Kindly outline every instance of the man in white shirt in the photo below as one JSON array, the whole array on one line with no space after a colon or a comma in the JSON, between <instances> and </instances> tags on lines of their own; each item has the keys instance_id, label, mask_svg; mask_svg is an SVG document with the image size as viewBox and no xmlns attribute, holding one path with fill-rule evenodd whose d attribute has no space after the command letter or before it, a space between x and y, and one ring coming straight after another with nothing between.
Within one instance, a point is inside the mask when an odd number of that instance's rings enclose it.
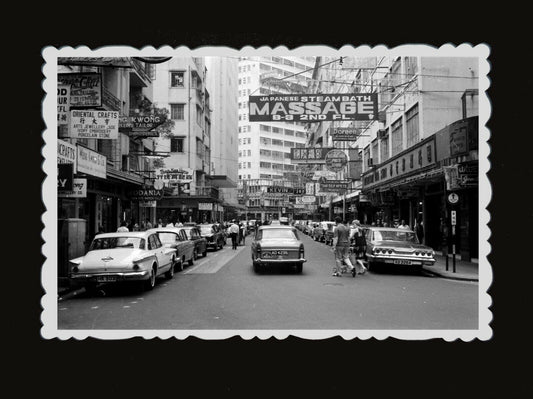
<instances>
[{"instance_id":1,"label":"man in white shirt","mask_svg":"<svg viewBox=\"0 0 533 399\"><path fill-rule=\"evenodd\" d=\"M403 220L401 220L401 222L399 226L398 227L398 228L403 229L410 229L409 225L405 224L405 221Z\"/></svg>"},{"instance_id":2,"label":"man in white shirt","mask_svg":"<svg viewBox=\"0 0 533 399\"><path fill-rule=\"evenodd\" d=\"M239 227L236 223L235 220L232 220L232 223L230 227L229 226L229 231L232 242L232 249L235 250L237 249L237 239L239 232Z\"/></svg>"},{"instance_id":3,"label":"man in white shirt","mask_svg":"<svg viewBox=\"0 0 533 399\"><path fill-rule=\"evenodd\" d=\"M126 227L126 222L124 221L122 221L120 226L117 230L117 232L129 232L129 230L127 226Z\"/></svg>"}]
</instances>

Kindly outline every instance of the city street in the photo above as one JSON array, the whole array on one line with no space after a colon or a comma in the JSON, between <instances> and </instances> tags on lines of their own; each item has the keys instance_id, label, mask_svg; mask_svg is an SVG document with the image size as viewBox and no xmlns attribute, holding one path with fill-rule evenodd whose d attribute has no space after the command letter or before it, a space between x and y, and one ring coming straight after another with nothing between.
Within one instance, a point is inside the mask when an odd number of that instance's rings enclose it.
<instances>
[{"instance_id":1,"label":"city street","mask_svg":"<svg viewBox=\"0 0 533 399\"><path fill-rule=\"evenodd\" d=\"M103 287L100 292L92 295L82 294L58 303L58 329L169 329L173 330L224 329L238 330L253 329L295 330L302 329L478 329L478 284L474 282L456 281L408 271L383 270L353 277L349 273L339 277L331 277L334 256L330 247L312 240L302 233L298 233L305 246L307 261L301 275L291 270L276 269L259 274L254 273L250 255L251 236L246 237L246 247L240 246L237 251L232 250L230 242L220 251L209 251L207 258L199 258L195 264L176 274L172 280L158 279L156 287L152 291L142 292L132 287Z\"/></svg>"}]
</instances>

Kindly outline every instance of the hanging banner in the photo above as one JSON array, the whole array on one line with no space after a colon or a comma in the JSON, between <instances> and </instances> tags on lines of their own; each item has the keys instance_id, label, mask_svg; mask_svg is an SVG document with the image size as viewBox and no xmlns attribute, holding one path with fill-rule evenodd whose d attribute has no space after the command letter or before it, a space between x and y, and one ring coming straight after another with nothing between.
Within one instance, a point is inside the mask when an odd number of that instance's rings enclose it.
<instances>
[{"instance_id":1,"label":"hanging banner","mask_svg":"<svg viewBox=\"0 0 533 399\"><path fill-rule=\"evenodd\" d=\"M320 192L325 192L342 193L347 191L348 190L349 182L344 181L340 180L334 180L332 181L325 181L320 183Z\"/></svg>"},{"instance_id":2,"label":"hanging banner","mask_svg":"<svg viewBox=\"0 0 533 399\"><path fill-rule=\"evenodd\" d=\"M70 107L98 107L102 106L102 79L100 73L60 73L58 76L58 85L65 85L70 86Z\"/></svg>"},{"instance_id":3,"label":"hanging banner","mask_svg":"<svg viewBox=\"0 0 533 399\"><path fill-rule=\"evenodd\" d=\"M176 187L180 184L189 183L193 183L193 169L189 168L155 168L155 175L156 181L162 181L166 187Z\"/></svg>"},{"instance_id":4,"label":"hanging banner","mask_svg":"<svg viewBox=\"0 0 533 399\"><path fill-rule=\"evenodd\" d=\"M69 137L76 138L107 139L118 139L119 112L115 111L79 110L72 110L70 113L70 122Z\"/></svg>"},{"instance_id":5,"label":"hanging banner","mask_svg":"<svg viewBox=\"0 0 533 399\"><path fill-rule=\"evenodd\" d=\"M290 160L294 163L302 162L303 163L313 163L317 164L321 163L325 163L325 158L327 153L336 148L330 147L320 147L316 148L291 148L290 155Z\"/></svg>"},{"instance_id":6,"label":"hanging banner","mask_svg":"<svg viewBox=\"0 0 533 399\"><path fill-rule=\"evenodd\" d=\"M87 179L81 178L73 178L72 191L62 191L58 192L58 197L63 198L87 198Z\"/></svg>"},{"instance_id":7,"label":"hanging banner","mask_svg":"<svg viewBox=\"0 0 533 399\"><path fill-rule=\"evenodd\" d=\"M332 171L327 171L321 170L323 171L315 171L313 175L312 180L315 181L322 179L329 180L335 180L336 178L336 173Z\"/></svg>"},{"instance_id":8,"label":"hanging banner","mask_svg":"<svg viewBox=\"0 0 533 399\"><path fill-rule=\"evenodd\" d=\"M347 120L378 120L378 93L361 93L359 94L327 94L313 95L303 94L256 96L249 96L249 121L283 121L306 122L334 121Z\"/></svg>"},{"instance_id":9,"label":"hanging banner","mask_svg":"<svg viewBox=\"0 0 533 399\"><path fill-rule=\"evenodd\" d=\"M301 199L302 203L307 204L312 204L316 203L316 197L313 195L304 195L306 196L302 196Z\"/></svg>"},{"instance_id":10,"label":"hanging banner","mask_svg":"<svg viewBox=\"0 0 533 399\"><path fill-rule=\"evenodd\" d=\"M107 160L105 156L82 146L77 145L77 171L81 173L85 173L91 175L106 179L106 170Z\"/></svg>"},{"instance_id":11,"label":"hanging banner","mask_svg":"<svg viewBox=\"0 0 533 399\"><path fill-rule=\"evenodd\" d=\"M356 141L360 134L360 130L353 127L341 127L337 128L330 128L329 133L333 141Z\"/></svg>"}]
</instances>

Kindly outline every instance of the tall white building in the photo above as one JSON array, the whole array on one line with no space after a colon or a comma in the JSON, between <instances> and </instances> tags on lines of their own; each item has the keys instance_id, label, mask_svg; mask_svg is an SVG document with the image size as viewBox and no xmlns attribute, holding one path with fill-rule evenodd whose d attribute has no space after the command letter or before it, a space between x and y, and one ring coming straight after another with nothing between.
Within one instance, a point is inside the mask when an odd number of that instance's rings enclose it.
<instances>
[{"instance_id":1,"label":"tall white building","mask_svg":"<svg viewBox=\"0 0 533 399\"><path fill-rule=\"evenodd\" d=\"M295 165L291 164L290 157L290 149L296 147L304 147L306 139L305 123L291 122L249 122L248 117L248 96L255 95L305 93L309 86L313 71L315 57L241 57L239 61L238 90L238 152L238 180L263 179L282 179L296 171Z\"/></svg>"},{"instance_id":2,"label":"tall white building","mask_svg":"<svg viewBox=\"0 0 533 399\"><path fill-rule=\"evenodd\" d=\"M221 189L225 203L234 206L238 204L237 195L238 161L238 59L229 57L206 57L207 77L207 86L211 99L211 130L212 134L211 149L211 174L213 183L218 185Z\"/></svg>"}]
</instances>

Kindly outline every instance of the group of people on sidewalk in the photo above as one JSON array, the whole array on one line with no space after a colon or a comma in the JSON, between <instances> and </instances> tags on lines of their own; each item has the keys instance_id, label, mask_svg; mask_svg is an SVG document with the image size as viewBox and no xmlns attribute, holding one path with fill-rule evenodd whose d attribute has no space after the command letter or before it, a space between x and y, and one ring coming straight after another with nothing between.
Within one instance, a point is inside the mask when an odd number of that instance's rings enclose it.
<instances>
[{"instance_id":1,"label":"group of people on sidewalk","mask_svg":"<svg viewBox=\"0 0 533 399\"><path fill-rule=\"evenodd\" d=\"M132 222L128 225L126 221L122 221L117 231L118 232L141 231L145 231L151 229L155 227L159 228L164 227L183 227L183 224L179 221L174 221L176 222L169 221L166 223L163 222L161 217L154 226L149 219L146 219L146 222L142 222L140 227L138 223ZM103 230L103 228L100 229Z\"/></svg>"},{"instance_id":2,"label":"group of people on sidewalk","mask_svg":"<svg viewBox=\"0 0 533 399\"><path fill-rule=\"evenodd\" d=\"M244 245L245 241L246 231L246 226L241 222L238 223L234 218L231 223L227 229L227 233L230 237L232 241L232 250L236 250L238 245L242 243Z\"/></svg>"}]
</instances>

